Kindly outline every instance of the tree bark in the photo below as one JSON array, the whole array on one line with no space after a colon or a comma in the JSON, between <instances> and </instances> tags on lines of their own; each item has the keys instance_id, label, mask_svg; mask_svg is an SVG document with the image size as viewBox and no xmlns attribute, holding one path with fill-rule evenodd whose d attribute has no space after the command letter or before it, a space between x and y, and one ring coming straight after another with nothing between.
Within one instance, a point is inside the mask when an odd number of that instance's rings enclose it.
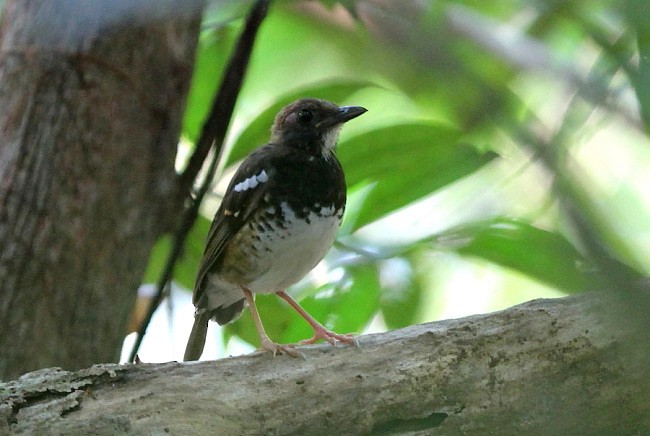
<instances>
[{"instance_id":1,"label":"tree bark","mask_svg":"<svg viewBox=\"0 0 650 436\"><path fill-rule=\"evenodd\" d=\"M648 345L637 340L647 337L630 323L617 322L616 314L622 306L604 293L587 293L562 299L533 301L496 313L427 324L360 338L360 348L333 348L328 345L302 347L306 360L260 353L212 362L126 365L100 365L74 373L53 369L36 372L0 386L0 431L60 434L359 434L647 434L650 430L650 403Z\"/></svg>"},{"instance_id":2,"label":"tree bark","mask_svg":"<svg viewBox=\"0 0 650 436\"><path fill-rule=\"evenodd\" d=\"M125 326L150 249L158 236L169 227L179 202L174 163L182 113L191 75L202 4L201 0L112 0L6 0L0 28L0 378L13 377L30 370L54 365L74 369L118 359Z\"/></svg>"}]
</instances>

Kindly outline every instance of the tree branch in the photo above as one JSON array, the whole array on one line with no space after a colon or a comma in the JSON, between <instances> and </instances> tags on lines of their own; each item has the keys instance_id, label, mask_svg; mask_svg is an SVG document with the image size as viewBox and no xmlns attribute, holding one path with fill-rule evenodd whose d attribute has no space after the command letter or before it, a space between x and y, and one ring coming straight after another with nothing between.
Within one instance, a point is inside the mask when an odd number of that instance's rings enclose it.
<instances>
[{"instance_id":1,"label":"tree branch","mask_svg":"<svg viewBox=\"0 0 650 436\"><path fill-rule=\"evenodd\" d=\"M0 386L0 431L47 432L69 434L156 434L166 432L173 434L240 434L394 434L417 431L445 434L487 433L496 434L596 434L647 433L650 429L650 397L646 342L638 341L642 331L615 318L618 303L605 293L586 293L561 299L532 301L500 312L426 324L360 338L361 348L335 348L325 345L302 347L306 360L255 354L211 362L126 365L100 365L74 373L53 369L36 372Z\"/></svg>"}]
</instances>

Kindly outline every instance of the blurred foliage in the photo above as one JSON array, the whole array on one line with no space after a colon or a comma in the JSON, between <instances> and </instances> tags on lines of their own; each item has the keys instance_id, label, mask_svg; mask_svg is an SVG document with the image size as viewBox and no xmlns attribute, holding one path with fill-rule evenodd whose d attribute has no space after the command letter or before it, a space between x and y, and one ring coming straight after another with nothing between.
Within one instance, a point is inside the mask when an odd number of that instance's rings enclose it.
<instances>
[{"instance_id":1,"label":"blurred foliage","mask_svg":"<svg viewBox=\"0 0 650 436\"><path fill-rule=\"evenodd\" d=\"M598 267L587 257L588 247L564 207L568 198L597 241L612 258L646 275L650 269L650 198L647 193L650 154L647 134L650 116L650 7L646 1L555 1L515 0L508 2L461 1L365 0L322 2L276 1L260 32L231 129L223 164L228 169L267 138L274 114L283 105L299 97L311 96L368 107L369 113L344 127L337 151L347 175L350 200L336 250L328 254L324 267L292 289L306 309L324 324L341 332L361 331L378 315L388 329L428 320L425 304L432 290L424 276L435 260L434 253L450 253L499 266L505 276L514 272L565 294L595 288L601 283ZM216 2L206 17L183 128L184 138L191 144L197 134L245 12L241 2ZM309 337L309 327L275 296L258 296L259 308L268 333L275 341L292 342ZM174 279L190 289L211 216L211 211L194 227ZM236 336L256 345L257 339L248 315L226 327L226 337ZM154 280L169 243L162 240L154 250L146 280Z\"/></svg>"}]
</instances>

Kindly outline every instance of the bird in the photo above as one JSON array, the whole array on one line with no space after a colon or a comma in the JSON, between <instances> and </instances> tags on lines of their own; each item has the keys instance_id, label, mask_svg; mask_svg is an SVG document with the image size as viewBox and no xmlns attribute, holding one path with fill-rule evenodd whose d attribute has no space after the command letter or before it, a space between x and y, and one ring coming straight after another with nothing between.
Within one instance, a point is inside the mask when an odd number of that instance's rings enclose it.
<instances>
[{"instance_id":1,"label":"bird","mask_svg":"<svg viewBox=\"0 0 650 436\"><path fill-rule=\"evenodd\" d=\"M184 354L184 361L198 360L202 354L209 320L225 325L238 317L247 305L253 319L260 342L259 349L295 357L300 356L292 344L281 345L272 341L266 333L255 305L254 294L275 294L287 302L313 329L315 335L299 344L310 344L322 339L334 345L339 342L356 345L356 341L351 334L338 334L328 330L301 307L285 290L298 282L319 263L332 246L345 209L346 187L343 170L334 152L340 131L344 123L365 113L368 109L358 106L340 106L321 99L303 98L283 107L274 118L269 142L253 151L244 159L230 182L208 232L205 250L200 262L193 294L195 310L194 324Z\"/></svg>"}]
</instances>

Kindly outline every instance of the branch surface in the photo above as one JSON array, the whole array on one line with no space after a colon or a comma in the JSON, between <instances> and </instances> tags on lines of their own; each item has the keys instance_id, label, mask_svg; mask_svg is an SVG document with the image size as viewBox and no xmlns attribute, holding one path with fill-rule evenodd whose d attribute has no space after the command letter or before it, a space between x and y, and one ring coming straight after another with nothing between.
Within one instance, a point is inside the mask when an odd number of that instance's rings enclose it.
<instances>
[{"instance_id":1,"label":"branch surface","mask_svg":"<svg viewBox=\"0 0 650 436\"><path fill-rule=\"evenodd\" d=\"M100 365L73 373L56 369L41 370L0 386L0 433L12 431L76 434L217 434L401 434L413 432L444 434L641 434L650 432L650 391L648 384L647 347L643 347L633 323L621 323L615 318L619 305L603 293L586 293L561 299L533 301L499 312L431 323L359 338L360 348L333 348L328 345L302 347L306 360L259 353L209 362L124 365Z\"/></svg>"}]
</instances>

